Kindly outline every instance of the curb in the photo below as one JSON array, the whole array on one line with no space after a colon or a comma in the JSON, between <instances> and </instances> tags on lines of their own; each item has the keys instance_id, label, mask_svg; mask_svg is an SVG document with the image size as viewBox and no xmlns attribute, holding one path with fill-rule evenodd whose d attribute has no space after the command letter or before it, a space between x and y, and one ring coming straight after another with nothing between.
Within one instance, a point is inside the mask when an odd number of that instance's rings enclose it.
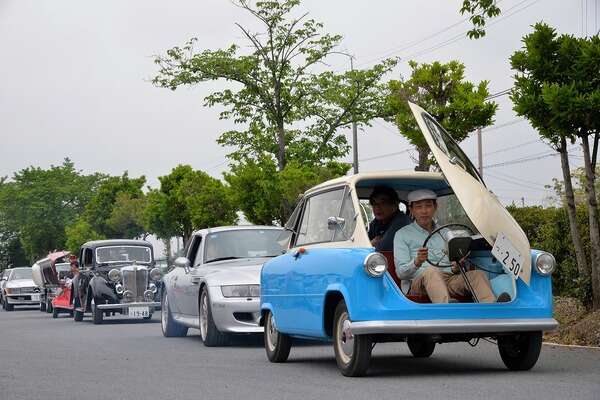
<instances>
[{"instance_id":1,"label":"curb","mask_svg":"<svg viewBox=\"0 0 600 400\"><path fill-rule=\"evenodd\" d=\"M596 346L573 345L563 344L551 342L543 342L543 345L552 346L562 347L573 348L587 349L600 350L600 347Z\"/></svg>"}]
</instances>

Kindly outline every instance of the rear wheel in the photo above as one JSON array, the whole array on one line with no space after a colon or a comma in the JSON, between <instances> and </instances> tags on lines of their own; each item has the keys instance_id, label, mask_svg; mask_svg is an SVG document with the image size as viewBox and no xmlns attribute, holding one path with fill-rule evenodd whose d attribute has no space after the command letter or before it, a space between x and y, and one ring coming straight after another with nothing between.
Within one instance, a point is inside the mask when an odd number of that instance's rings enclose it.
<instances>
[{"instance_id":1,"label":"rear wheel","mask_svg":"<svg viewBox=\"0 0 600 400\"><path fill-rule=\"evenodd\" d=\"M59 312L59 310L55 307L53 307L52 314L52 318L58 318Z\"/></svg>"},{"instance_id":2,"label":"rear wheel","mask_svg":"<svg viewBox=\"0 0 600 400\"><path fill-rule=\"evenodd\" d=\"M52 300L47 300L46 303L46 313L52 313L53 311L53 307L51 301Z\"/></svg>"},{"instance_id":3,"label":"rear wheel","mask_svg":"<svg viewBox=\"0 0 600 400\"><path fill-rule=\"evenodd\" d=\"M161 326L164 337L182 337L187 335L188 328L187 327L176 322L173 317L171 313L167 293L168 292L164 291L162 296L161 309Z\"/></svg>"},{"instance_id":4,"label":"rear wheel","mask_svg":"<svg viewBox=\"0 0 600 400\"><path fill-rule=\"evenodd\" d=\"M83 320L84 313L83 312L83 311L78 310L74 310L73 313L73 318L75 322L79 322Z\"/></svg>"},{"instance_id":5,"label":"rear wheel","mask_svg":"<svg viewBox=\"0 0 600 400\"><path fill-rule=\"evenodd\" d=\"M40 301L39 310L42 312L46 312L46 307L47 305L45 301Z\"/></svg>"},{"instance_id":6,"label":"rear wheel","mask_svg":"<svg viewBox=\"0 0 600 400\"><path fill-rule=\"evenodd\" d=\"M350 329L350 320L348 310L343 300L337 305L334 316L334 327L333 331L334 337L334 350L338 367L343 375L353 377L364 375L369 367L372 348L372 339L367 335L354 335Z\"/></svg>"},{"instance_id":7,"label":"rear wheel","mask_svg":"<svg viewBox=\"0 0 600 400\"><path fill-rule=\"evenodd\" d=\"M506 367L511 370L522 371L531 369L536 363L539 357L541 351L542 339L542 332L527 332L518 334L498 337L498 347L500 355Z\"/></svg>"},{"instance_id":8,"label":"rear wheel","mask_svg":"<svg viewBox=\"0 0 600 400\"><path fill-rule=\"evenodd\" d=\"M288 359L292 344L292 340L289 336L278 331L276 328L275 320L272 312L268 311L265 317L264 330L264 340L266 352L269 361L276 363L284 362Z\"/></svg>"},{"instance_id":9,"label":"rear wheel","mask_svg":"<svg viewBox=\"0 0 600 400\"><path fill-rule=\"evenodd\" d=\"M222 346L226 344L228 340L227 335L219 331L214 322L212 315L211 305L207 287L204 286L201 293L199 308L199 320L201 337L205 346L209 347Z\"/></svg>"},{"instance_id":10,"label":"rear wheel","mask_svg":"<svg viewBox=\"0 0 600 400\"><path fill-rule=\"evenodd\" d=\"M95 300L92 300L91 306L92 310L92 313L93 323L97 325L102 324L104 315L103 311L100 309L98 307L95 303Z\"/></svg>"},{"instance_id":11,"label":"rear wheel","mask_svg":"<svg viewBox=\"0 0 600 400\"><path fill-rule=\"evenodd\" d=\"M407 344L413 356L417 358L426 358L431 356L435 349L436 343L432 341L427 338L419 337L408 337Z\"/></svg>"}]
</instances>

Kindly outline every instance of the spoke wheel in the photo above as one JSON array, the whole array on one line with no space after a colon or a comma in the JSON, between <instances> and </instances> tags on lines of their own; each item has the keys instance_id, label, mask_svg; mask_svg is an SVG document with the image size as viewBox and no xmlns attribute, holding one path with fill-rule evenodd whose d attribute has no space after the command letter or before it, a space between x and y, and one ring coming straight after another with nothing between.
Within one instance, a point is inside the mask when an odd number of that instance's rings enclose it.
<instances>
[{"instance_id":1,"label":"spoke wheel","mask_svg":"<svg viewBox=\"0 0 600 400\"><path fill-rule=\"evenodd\" d=\"M279 332L276 327L275 319L272 313L268 311L265 317L264 332L265 339L264 340L267 357L271 362L278 363L284 362L288 359L292 344L292 339L287 335Z\"/></svg>"},{"instance_id":2,"label":"spoke wheel","mask_svg":"<svg viewBox=\"0 0 600 400\"><path fill-rule=\"evenodd\" d=\"M208 289L205 285L202 289L199 302L199 321L201 337L204 344L206 347L222 346L228 342L228 338L226 334L218 330L213 319L209 293L208 294Z\"/></svg>"},{"instance_id":3,"label":"spoke wheel","mask_svg":"<svg viewBox=\"0 0 600 400\"><path fill-rule=\"evenodd\" d=\"M506 367L511 370L522 371L531 369L536 363L540 355L542 342L542 332L529 332L518 334L498 337L498 347L500 355Z\"/></svg>"},{"instance_id":4,"label":"spoke wheel","mask_svg":"<svg viewBox=\"0 0 600 400\"><path fill-rule=\"evenodd\" d=\"M372 348L372 340L370 336L366 335L354 335L350 329L350 319L348 311L344 301L341 301L336 307L334 319L334 350L338 367L343 375L352 377L364 375L369 367Z\"/></svg>"},{"instance_id":5,"label":"spoke wheel","mask_svg":"<svg viewBox=\"0 0 600 400\"><path fill-rule=\"evenodd\" d=\"M175 321L172 315L168 298L166 291L163 291L161 306L161 326L164 337L182 337L187 335L188 327L182 325Z\"/></svg>"}]
</instances>

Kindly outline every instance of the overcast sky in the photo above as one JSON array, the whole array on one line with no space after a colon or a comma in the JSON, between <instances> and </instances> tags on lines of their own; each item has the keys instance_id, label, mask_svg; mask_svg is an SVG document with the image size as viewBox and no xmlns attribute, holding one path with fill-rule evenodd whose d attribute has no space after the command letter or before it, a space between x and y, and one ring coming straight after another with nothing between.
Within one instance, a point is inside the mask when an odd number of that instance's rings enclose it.
<instances>
[{"instance_id":1,"label":"overcast sky","mask_svg":"<svg viewBox=\"0 0 600 400\"><path fill-rule=\"evenodd\" d=\"M179 163L189 164L218 178L227 167L225 150L214 142L220 133L232 127L231 122L218 120L219 108L203 108L203 97L223 84L214 83L171 91L154 87L149 81L157 71L152 56L198 36L198 48L218 49L243 40L235 22L255 27L252 18L227 0L161 1L0 0L0 177L31 165L47 168L68 156L86 173L98 171L119 176L126 169L132 176L145 175L152 186L158 185L157 177L166 174ZM407 60L414 59L420 62L459 60L465 64L467 79L477 82L488 79L492 93L512 87L512 73L507 58L521 46L521 36L531 31L531 24L543 20L564 33L579 35L598 31L598 0L567 1L555 0L504 0L498 2L504 13L489 25L486 38L474 41L462 37L469 25L459 13L461 0L390 1L307 0L302 3L299 12L307 10L312 18L324 22L326 31L343 35L342 49L356 56L355 65L366 67L384 56L397 56L403 59L392 77L408 74ZM505 204L525 198L525 204L539 204L549 193L542 187L561 175L559 157L546 157L536 161L488 168L483 176ZM498 98L497 128L483 133L484 153L484 164L488 165L551 152L525 121L516 120L508 96ZM406 149L408 145L391 124L376 120L359 138L359 158L366 159ZM413 163L407 153L360 162L361 171L413 168ZM329 60L332 69L341 70L349 67L348 58L333 55ZM462 145L475 164L475 140L469 137ZM575 166L581 165L576 149L572 160Z\"/></svg>"}]
</instances>

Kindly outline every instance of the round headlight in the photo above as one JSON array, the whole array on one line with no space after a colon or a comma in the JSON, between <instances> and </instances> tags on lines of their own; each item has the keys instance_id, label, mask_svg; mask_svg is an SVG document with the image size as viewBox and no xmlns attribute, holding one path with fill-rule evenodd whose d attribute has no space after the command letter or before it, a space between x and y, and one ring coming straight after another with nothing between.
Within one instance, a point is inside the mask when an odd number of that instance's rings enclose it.
<instances>
[{"instance_id":1,"label":"round headlight","mask_svg":"<svg viewBox=\"0 0 600 400\"><path fill-rule=\"evenodd\" d=\"M373 277L380 277L384 274L387 269L387 259L381 253L375 252L371 253L365 258L364 265L365 272L369 275Z\"/></svg>"},{"instance_id":2,"label":"round headlight","mask_svg":"<svg viewBox=\"0 0 600 400\"><path fill-rule=\"evenodd\" d=\"M535 262L535 266L537 270L541 275L546 276L550 275L554 270L556 266L556 262L553 255L549 253L540 253L537 257Z\"/></svg>"},{"instance_id":3,"label":"round headlight","mask_svg":"<svg viewBox=\"0 0 600 400\"><path fill-rule=\"evenodd\" d=\"M159 268L156 267L152 269L149 274L151 279L154 281L159 281L162 277L162 273Z\"/></svg>"},{"instance_id":4,"label":"round headlight","mask_svg":"<svg viewBox=\"0 0 600 400\"><path fill-rule=\"evenodd\" d=\"M158 290L157 286L153 283L151 283L148 285L148 289L152 291L154 293L156 293Z\"/></svg>"},{"instance_id":5,"label":"round headlight","mask_svg":"<svg viewBox=\"0 0 600 400\"><path fill-rule=\"evenodd\" d=\"M147 301L152 301L154 298L154 292L153 292L150 290L146 290L144 293L144 299Z\"/></svg>"},{"instance_id":6,"label":"round headlight","mask_svg":"<svg viewBox=\"0 0 600 400\"><path fill-rule=\"evenodd\" d=\"M115 287L116 292L120 295L123 294L124 290L123 286L121 284L117 284Z\"/></svg>"},{"instance_id":7,"label":"round headlight","mask_svg":"<svg viewBox=\"0 0 600 400\"><path fill-rule=\"evenodd\" d=\"M120 270L116 269L111 269L108 273L108 277L110 281L114 282L118 282L121 278L121 274Z\"/></svg>"}]
</instances>

